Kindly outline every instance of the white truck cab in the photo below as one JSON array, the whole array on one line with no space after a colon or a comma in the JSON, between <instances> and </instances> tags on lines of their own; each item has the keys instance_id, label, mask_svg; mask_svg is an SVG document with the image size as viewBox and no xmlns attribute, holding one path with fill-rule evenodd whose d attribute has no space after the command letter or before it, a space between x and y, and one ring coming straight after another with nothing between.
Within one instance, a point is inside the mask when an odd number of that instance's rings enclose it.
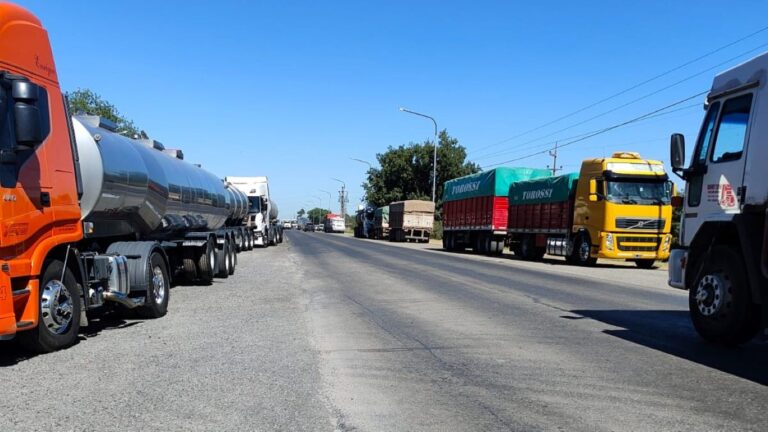
<instances>
[{"instance_id":1,"label":"white truck cab","mask_svg":"<svg viewBox=\"0 0 768 432\"><path fill-rule=\"evenodd\" d=\"M768 193L768 52L716 76L706 100L706 114L688 166L684 168L685 142L683 135L673 133L671 141L671 162L674 172L686 181L680 239L681 248L672 251L669 264L669 284L674 287L689 290L689 308L694 327L703 338L713 342L733 345L747 342L768 325L768 268L766 218Z\"/></svg>"}]
</instances>

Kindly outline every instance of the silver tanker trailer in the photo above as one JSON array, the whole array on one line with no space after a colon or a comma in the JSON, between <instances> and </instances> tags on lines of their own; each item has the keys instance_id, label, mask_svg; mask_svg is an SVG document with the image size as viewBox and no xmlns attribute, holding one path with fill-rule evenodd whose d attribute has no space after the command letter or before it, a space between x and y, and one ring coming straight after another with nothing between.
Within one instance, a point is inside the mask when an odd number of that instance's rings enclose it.
<instances>
[{"instance_id":1,"label":"silver tanker trailer","mask_svg":"<svg viewBox=\"0 0 768 432\"><path fill-rule=\"evenodd\" d=\"M171 280L177 276L209 284L214 276L227 277L235 271L237 250L252 249L254 238L242 224L248 213L249 203L246 195L205 170L184 161L182 151L166 149L157 141L145 139L131 139L116 133L114 124L97 116L77 116L72 118L72 128L79 160L79 176L82 193L80 200L84 239L66 255L78 260L83 279L89 281L83 292L85 310L100 306L109 300L131 308L137 307L144 316L157 317L166 314Z\"/></svg>"}]
</instances>

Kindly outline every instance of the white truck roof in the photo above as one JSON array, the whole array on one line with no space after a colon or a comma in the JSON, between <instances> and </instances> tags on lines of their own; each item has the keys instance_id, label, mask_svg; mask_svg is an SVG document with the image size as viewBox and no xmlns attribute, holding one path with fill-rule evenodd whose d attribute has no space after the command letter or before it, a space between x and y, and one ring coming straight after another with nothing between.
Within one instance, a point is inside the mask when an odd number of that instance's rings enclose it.
<instances>
[{"instance_id":1,"label":"white truck roof","mask_svg":"<svg viewBox=\"0 0 768 432\"><path fill-rule=\"evenodd\" d=\"M268 178L265 176L241 177L233 176L229 176L224 178L224 181L230 183L248 196L264 196L269 197Z\"/></svg>"}]
</instances>

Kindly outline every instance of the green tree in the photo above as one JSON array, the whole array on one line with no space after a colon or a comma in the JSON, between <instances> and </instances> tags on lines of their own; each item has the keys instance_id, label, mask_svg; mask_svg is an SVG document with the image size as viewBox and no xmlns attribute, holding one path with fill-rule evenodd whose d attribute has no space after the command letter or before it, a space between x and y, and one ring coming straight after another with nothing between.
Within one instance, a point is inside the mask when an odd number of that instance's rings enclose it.
<instances>
[{"instance_id":1,"label":"green tree","mask_svg":"<svg viewBox=\"0 0 768 432\"><path fill-rule=\"evenodd\" d=\"M309 218L310 222L317 224L318 223L322 223L325 217L329 213L327 209L313 208L306 213L308 218Z\"/></svg>"},{"instance_id":2,"label":"green tree","mask_svg":"<svg viewBox=\"0 0 768 432\"><path fill-rule=\"evenodd\" d=\"M114 105L104 99L99 95L88 89L78 89L74 91L66 93L69 110L73 115L82 114L96 115L110 120L116 123L118 127L118 132L124 135L132 137L137 136L146 136L132 121L121 114Z\"/></svg>"},{"instance_id":3,"label":"green tree","mask_svg":"<svg viewBox=\"0 0 768 432\"><path fill-rule=\"evenodd\" d=\"M428 140L422 143L387 147L387 151L376 156L381 168L369 168L367 181L363 185L369 203L377 207L383 206L395 201L407 199L418 199L431 200L432 183L433 141ZM451 179L475 173L481 170L477 164L466 161L466 149L460 145L457 139L450 137L444 129L439 134L439 145L437 151L437 185L436 192L438 215L442 204L442 195L444 182Z\"/></svg>"},{"instance_id":4,"label":"green tree","mask_svg":"<svg viewBox=\"0 0 768 432\"><path fill-rule=\"evenodd\" d=\"M297 213L297 217L299 218L303 217L306 213L306 212L302 207Z\"/></svg>"}]
</instances>

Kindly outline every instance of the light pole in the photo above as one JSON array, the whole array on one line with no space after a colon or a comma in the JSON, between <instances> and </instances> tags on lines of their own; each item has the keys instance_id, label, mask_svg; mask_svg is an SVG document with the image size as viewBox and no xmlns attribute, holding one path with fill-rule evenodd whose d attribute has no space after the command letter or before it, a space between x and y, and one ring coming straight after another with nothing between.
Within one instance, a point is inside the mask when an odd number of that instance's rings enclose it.
<instances>
[{"instance_id":1,"label":"light pole","mask_svg":"<svg viewBox=\"0 0 768 432\"><path fill-rule=\"evenodd\" d=\"M360 159L354 158L350 158L351 160L366 164L368 165L369 169L369 171L372 170L372 165L370 162ZM367 201L367 194L364 194L363 199Z\"/></svg>"},{"instance_id":2,"label":"light pole","mask_svg":"<svg viewBox=\"0 0 768 432\"><path fill-rule=\"evenodd\" d=\"M370 162L360 159L354 158L350 158L351 160L366 164L369 166L369 169L372 169L372 164Z\"/></svg>"},{"instance_id":3,"label":"light pole","mask_svg":"<svg viewBox=\"0 0 768 432\"><path fill-rule=\"evenodd\" d=\"M320 191L328 194L329 198L328 204L329 203L328 211L330 212L331 210L331 199L332 195L331 192L320 189L318 190Z\"/></svg>"},{"instance_id":4,"label":"light pole","mask_svg":"<svg viewBox=\"0 0 768 432\"><path fill-rule=\"evenodd\" d=\"M433 203L437 201L435 199L436 191L436 173L438 137L438 129L436 121L433 117L420 113L412 111L402 107L399 108L400 111L430 119L434 125L434 132L435 140L434 145L433 160L432 199Z\"/></svg>"},{"instance_id":5,"label":"light pole","mask_svg":"<svg viewBox=\"0 0 768 432\"><path fill-rule=\"evenodd\" d=\"M333 180L342 183L342 187L340 197L340 210L343 218L346 219L346 205L345 205L347 200L346 195L346 187L345 182L339 179L335 178L330 178Z\"/></svg>"}]
</instances>

